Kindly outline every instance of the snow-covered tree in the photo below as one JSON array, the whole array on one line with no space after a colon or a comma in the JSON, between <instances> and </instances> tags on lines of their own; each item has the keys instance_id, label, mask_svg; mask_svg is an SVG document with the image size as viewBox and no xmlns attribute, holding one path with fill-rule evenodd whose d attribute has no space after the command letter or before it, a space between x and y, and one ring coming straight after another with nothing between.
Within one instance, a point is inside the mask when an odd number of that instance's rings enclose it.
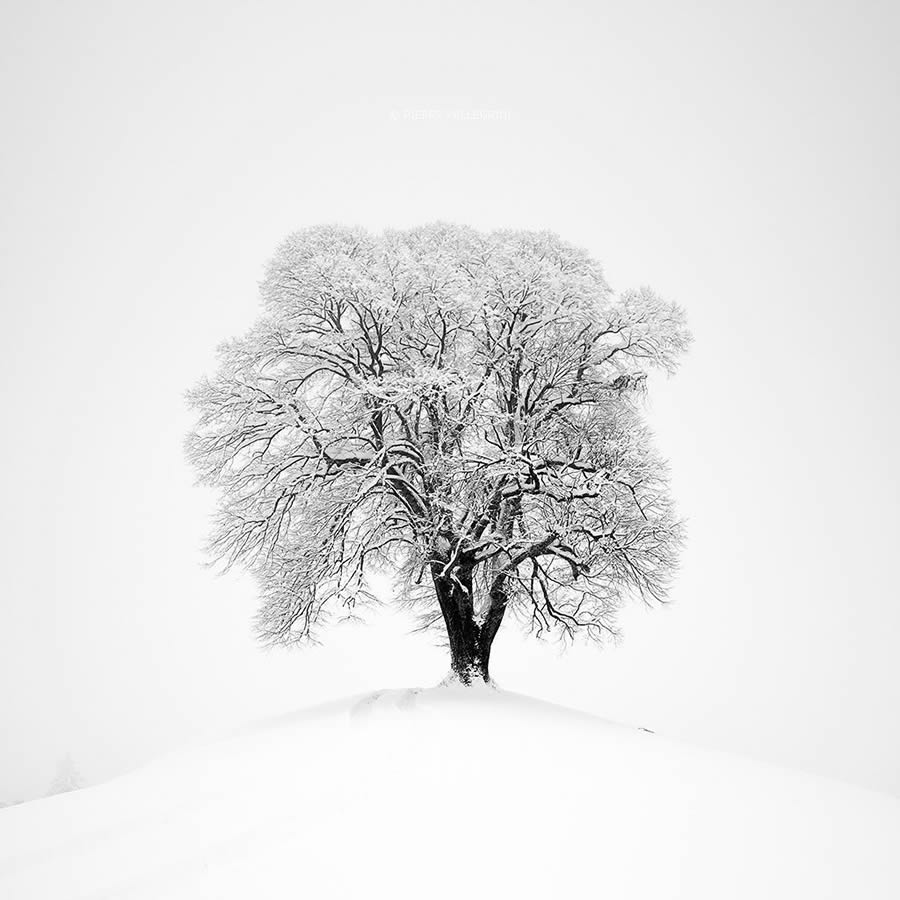
<instances>
[{"instance_id":1,"label":"snow-covered tree","mask_svg":"<svg viewBox=\"0 0 900 900\"><path fill-rule=\"evenodd\" d=\"M640 402L651 369L672 372L690 340L682 311L645 288L614 295L595 260L551 234L504 230L484 235L469 228L440 224L374 236L357 228L315 227L291 235L275 253L261 286L264 314L247 335L220 347L220 369L188 394L200 417L187 445L202 482L220 488L221 504L210 545L225 564L243 563L257 576L263 600L256 624L265 643L311 641L331 614L345 615L373 597L366 576L378 568L399 572L398 601L418 610L422 625L446 632L453 675L465 683L488 678L491 645L504 618L512 614L536 633L599 639L615 633L615 613L629 596L664 601L683 533L667 491L666 471L642 419Z\"/></svg>"}]
</instances>

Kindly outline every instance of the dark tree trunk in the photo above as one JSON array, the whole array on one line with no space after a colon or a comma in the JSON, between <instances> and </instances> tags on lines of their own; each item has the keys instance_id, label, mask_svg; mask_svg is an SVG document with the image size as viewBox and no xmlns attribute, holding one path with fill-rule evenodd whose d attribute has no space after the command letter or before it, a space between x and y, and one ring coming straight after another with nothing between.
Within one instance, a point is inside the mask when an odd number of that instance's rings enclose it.
<instances>
[{"instance_id":1,"label":"dark tree trunk","mask_svg":"<svg viewBox=\"0 0 900 900\"><path fill-rule=\"evenodd\" d=\"M446 626L450 650L452 674L462 683L468 685L479 682L490 682L489 662L491 645L497 628L480 626L475 620L472 588L473 570L459 566L447 573L443 572L444 567L435 563L432 570L437 597Z\"/></svg>"},{"instance_id":2,"label":"dark tree trunk","mask_svg":"<svg viewBox=\"0 0 900 900\"><path fill-rule=\"evenodd\" d=\"M472 623L476 634L475 639L465 636L455 642L451 641L451 670L462 683L467 685L481 681L490 683L489 659L482 654L480 643L477 636L479 629L477 623Z\"/></svg>"}]
</instances>

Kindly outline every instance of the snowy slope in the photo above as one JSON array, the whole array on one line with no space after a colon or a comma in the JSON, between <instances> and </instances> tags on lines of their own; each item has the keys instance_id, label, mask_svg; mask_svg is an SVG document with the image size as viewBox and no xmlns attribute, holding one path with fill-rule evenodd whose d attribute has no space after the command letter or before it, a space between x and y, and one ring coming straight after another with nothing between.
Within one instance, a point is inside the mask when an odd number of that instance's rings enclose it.
<instances>
[{"instance_id":1,"label":"snowy slope","mask_svg":"<svg viewBox=\"0 0 900 900\"><path fill-rule=\"evenodd\" d=\"M3 900L87 898L235 898L504 897L713 898L900 898L900 803L885 795L692 747L499 690L438 688L424 691L387 691L262 723L223 741L177 755L104 785L0 811L0 896Z\"/></svg>"}]
</instances>

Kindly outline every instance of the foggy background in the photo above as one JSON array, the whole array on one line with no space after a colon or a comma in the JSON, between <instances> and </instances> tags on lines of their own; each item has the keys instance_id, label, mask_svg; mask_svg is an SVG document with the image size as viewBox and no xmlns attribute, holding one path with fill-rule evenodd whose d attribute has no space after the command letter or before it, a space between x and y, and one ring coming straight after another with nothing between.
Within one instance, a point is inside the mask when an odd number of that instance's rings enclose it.
<instances>
[{"instance_id":1,"label":"foggy background","mask_svg":"<svg viewBox=\"0 0 900 900\"><path fill-rule=\"evenodd\" d=\"M247 328L259 313L255 289L266 259L289 231L322 222L405 228L442 218L479 227L547 228L592 251L616 290L647 284L686 308L696 341L678 375L652 383L648 410L690 535L670 607L624 615L622 647L560 652L503 626L491 660L499 685L710 747L742 753L900 794L900 607L896 582L898 386L898 7L892 3L421 4L41 2L4 2L0 24L1 221L0 468L0 802L44 794L60 758L69 753L89 783L108 778L178 746L253 719L357 692L436 683L449 668L444 652L385 610L369 626L332 630L321 649L263 653L251 639L255 585L237 573L222 578L204 568L202 548L214 496L194 485L181 448L191 421L182 393L214 366L214 346Z\"/></svg>"}]
</instances>

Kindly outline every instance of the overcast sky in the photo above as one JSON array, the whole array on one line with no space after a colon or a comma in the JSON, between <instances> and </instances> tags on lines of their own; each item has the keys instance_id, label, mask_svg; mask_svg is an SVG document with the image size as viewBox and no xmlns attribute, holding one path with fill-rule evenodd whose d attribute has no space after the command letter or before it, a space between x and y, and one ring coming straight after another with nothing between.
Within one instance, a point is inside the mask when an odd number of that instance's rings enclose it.
<instances>
[{"instance_id":1,"label":"overcast sky","mask_svg":"<svg viewBox=\"0 0 900 900\"><path fill-rule=\"evenodd\" d=\"M214 347L254 321L262 265L287 232L319 222L404 227L444 218L478 227L549 228L596 255L617 290L646 284L686 308L696 340L680 373L652 384L648 410L690 533L671 607L626 614L623 646L569 652L519 638L508 621L495 644L491 667L500 685L691 741L900 793L900 607L894 564L898 551L898 292L900 261L897 3L478 3L53 2L5 2L0 23L0 235L3 501L0 512L0 801L44 792L59 758L69 752L88 780L102 780L190 740L252 719L358 691L436 683L448 669L444 654L397 616L377 614L371 627L334 630L323 647L303 652L261 652L253 642L254 584L241 575L217 576L203 567L201 548L214 498L194 485L181 448L191 421L182 393L214 365Z\"/></svg>"}]
</instances>

